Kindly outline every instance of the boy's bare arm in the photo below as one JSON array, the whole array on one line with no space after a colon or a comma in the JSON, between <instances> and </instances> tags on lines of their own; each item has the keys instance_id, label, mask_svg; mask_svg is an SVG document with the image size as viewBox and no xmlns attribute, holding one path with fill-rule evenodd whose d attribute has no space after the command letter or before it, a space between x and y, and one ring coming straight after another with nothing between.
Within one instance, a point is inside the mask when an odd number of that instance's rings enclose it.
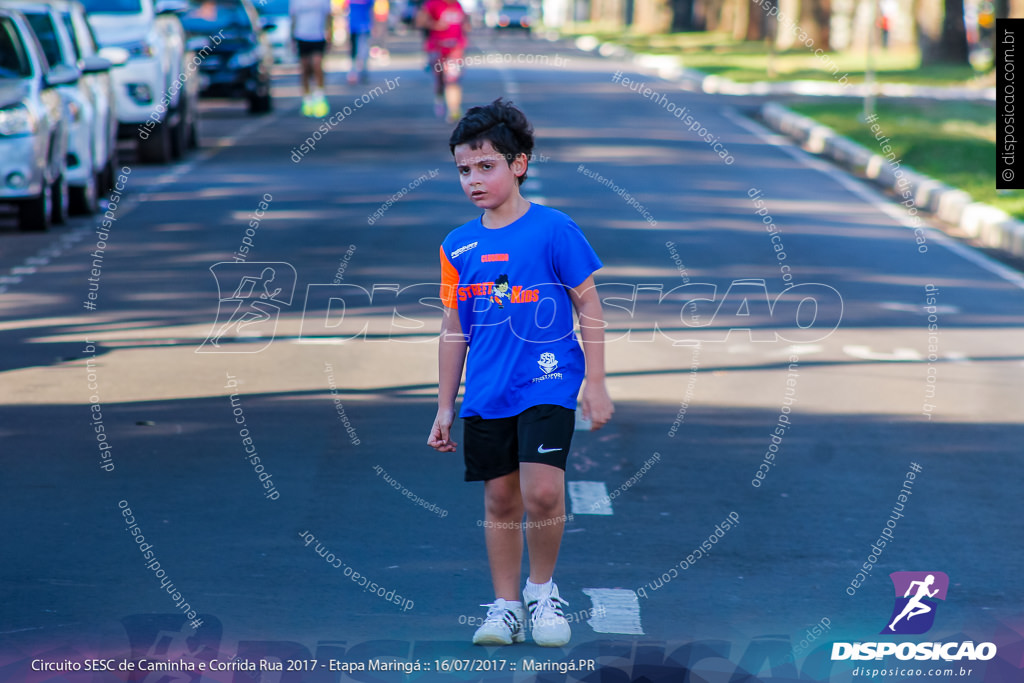
<instances>
[{"instance_id":1,"label":"boy's bare arm","mask_svg":"<svg viewBox=\"0 0 1024 683\"><path fill-rule=\"evenodd\" d=\"M452 452L456 450L457 443L452 440L450 432L455 416L455 402L462 376L467 349L467 344L463 335L458 314L455 309L445 308L439 340L439 372L438 411L428 439L427 444L441 452Z\"/></svg>"},{"instance_id":2,"label":"boy's bare arm","mask_svg":"<svg viewBox=\"0 0 1024 683\"><path fill-rule=\"evenodd\" d=\"M611 419L614 408L605 384L604 332L605 325L600 299L591 275L581 285L570 289L570 295L579 317L581 339L586 362L586 375L580 402L584 418L591 420L593 429L598 429Z\"/></svg>"}]
</instances>

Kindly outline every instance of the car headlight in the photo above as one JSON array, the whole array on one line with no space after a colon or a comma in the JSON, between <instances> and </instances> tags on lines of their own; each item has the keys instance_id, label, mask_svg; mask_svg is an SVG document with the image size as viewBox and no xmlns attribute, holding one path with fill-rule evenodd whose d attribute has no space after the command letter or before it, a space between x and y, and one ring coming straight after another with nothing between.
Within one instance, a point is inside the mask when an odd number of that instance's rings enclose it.
<instances>
[{"instance_id":1,"label":"car headlight","mask_svg":"<svg viewBox=\"0 0 1024 683\"><path fill-rule=\"evenodd\" d=\"M147 40L142 40L130 43L119 45L129 53L129 59L136 58L145 58L152 57L155 53L153 46Z\"/></svg>"},{"instance_id":2,"label":"car headlight","mask_svg":"<svg viewBox=\"0 0 1024 683\"><path fill-rule=\"evenodd\" d=\"M28 108L22 104L18 104L7 108L0 109L0 136L10 136L32 134L36 132L36 118Z\"/></svg>"},{"instance_id":3,"label":"car headlight","mask_svg":"<svg viewBox=\"0 0 1024 683\"><path fill-rule=\"evenodd\" d=\"M257 64L260 60L260 53L257 47L243 52L238 52L229 59L227 64L228 68L236 69L241 68L246 68Z\"/></svg>"}]
</instances>

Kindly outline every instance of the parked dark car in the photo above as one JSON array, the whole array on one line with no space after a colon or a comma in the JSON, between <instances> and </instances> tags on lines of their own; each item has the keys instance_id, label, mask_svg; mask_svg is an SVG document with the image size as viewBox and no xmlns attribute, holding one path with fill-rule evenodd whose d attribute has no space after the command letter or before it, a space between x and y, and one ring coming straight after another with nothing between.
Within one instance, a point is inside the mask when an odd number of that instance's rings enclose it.
<instances>
[{"instance_id":1,"label":"parked dark car","mask_svg":"<svg viewBox=\"0 0 1024 683\"><path fill-rule=\"evenodd\" d=\"M200 60L200 96L247 99L250 113L264 113L272 110L271 71L273 64L273 52L266 33L274 25L262 21L250 0L189 0L189 9L181 18L189 37L188 46Z\"/></svg>"}]
</instances>

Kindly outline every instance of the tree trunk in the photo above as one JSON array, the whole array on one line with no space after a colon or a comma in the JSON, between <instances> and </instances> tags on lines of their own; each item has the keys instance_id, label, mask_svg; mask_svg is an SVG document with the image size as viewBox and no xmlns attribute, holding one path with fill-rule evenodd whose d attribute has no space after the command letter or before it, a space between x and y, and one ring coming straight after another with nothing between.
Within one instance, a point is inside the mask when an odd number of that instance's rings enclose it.
<instances>
[{"instance_id":1,"label":"tree trunk","mask_svg":"<svg viewBox=\"0 0 1024 683\"><path fill-rule=\"evenodd\" d=\"M751 13L749 0L732 0L733 12L731 27L732 38L735 40L744 40L747 34Z\"/></svg>"},{"instance_id":2,"label":"tree trunk","mask_svg":"<svg viewBox=\"0 0 1024 683\"><path fill-rule=\"evenodd\" d=\"M727 4L727 0L700 0L699 5L699 15L702 19L705 30L710 31L716 31L723 28L723 16Z\"/></svg>"},{"instance_id":3,"label":"tree trunk","mask_svg":"<svg viewBox=\"0 0 1024 683\"><path fill-rule=\"evenodd\" d=\"M750 41L757 41L764 40L767 36L767 22L774 20L767 16L766 8L752 2L749 2L749 13L745 40ZM764 2L765 6L769 4L769 2Z\"/></svg>"},{"instance_id":4,"label":"tree trunk","mask_svg":"<svg viewBox=\"0 0 1024 683\"><path fill-rule=\"evenodd\" d=\"M695 15L694 0L672 0L672 18L671 29L673 32L698 30L699 26L695 24Z\"/></svg>"},{"instance_id":5,"label":"tree trunk","mask_svg":"<svg viewBox=\"0 0 1024 683\"><path fill-rule=\"evenodd\" d=\"M1024 0L995 0L994 5L994 10L996 18L1020 18L1024 17Z\"/></svg>"},{"instance_id":6,"label":"tree trunk","mask_svg":"<svg viewBox=\"0 0 1024 683\"><path fill-rule=\"evenodd\" d=\"M919 45L921 53L921 67L936 64L965 65L969 67L967 35L963 17L963 0L919 0L916 15Z\"/></svg>"},{"instance_id":7,"label":"tree trunk","mask_svg":"<svg viewBox=\"0 0 1024 683\"><path fill-rule=\"evenodd\" d=\"M814 42L814 47L827 51L831 51L830 38L830 26L832 10L831 0L802 0L800 4L800 23L808 35Z\"/></svg>"},{"instance_id":8,"label":"tree trunk","mask_svg":"<svg viewBox=\"0 0 1024 683\"><path fill-rule=\"evenodd\" d=\"M633 16L633 31L646 34L663 33L669 31L671 24L671 9L670 0L635 0Z\"/></svg>"}]
</instances>

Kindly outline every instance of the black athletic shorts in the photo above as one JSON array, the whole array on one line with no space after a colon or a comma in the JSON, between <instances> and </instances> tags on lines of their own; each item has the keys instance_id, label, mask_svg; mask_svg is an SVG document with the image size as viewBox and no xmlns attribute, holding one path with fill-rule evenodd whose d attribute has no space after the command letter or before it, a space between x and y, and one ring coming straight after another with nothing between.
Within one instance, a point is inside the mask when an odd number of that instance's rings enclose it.
<instances>
[{"instance_id":1,"label":"black athletic shorts","mask_svg":"<svg viewBox=\"0 0 1024 683\"><path fill-rule=\"evenodd\" d=\"M466 470L465 481L484 481L496 478L518 470L520 462L530 462L552 465L564 471L575 426L575 412L562 406L545 404L532 407L513 417L490 419L472 416L463 419L463 451Z\"/></svg>"},{"instance_id":2,"label":"black athletic shorts","mask_svg":"<svg viewBox=\"0 0 1024 683\"><path fill-rule=\"evenodd\" d=\"M299 40L295 40L298 55L300 58L316 54L323 55L326 50L326 40L313 41Z\"/></svg>"}]
</instances>

